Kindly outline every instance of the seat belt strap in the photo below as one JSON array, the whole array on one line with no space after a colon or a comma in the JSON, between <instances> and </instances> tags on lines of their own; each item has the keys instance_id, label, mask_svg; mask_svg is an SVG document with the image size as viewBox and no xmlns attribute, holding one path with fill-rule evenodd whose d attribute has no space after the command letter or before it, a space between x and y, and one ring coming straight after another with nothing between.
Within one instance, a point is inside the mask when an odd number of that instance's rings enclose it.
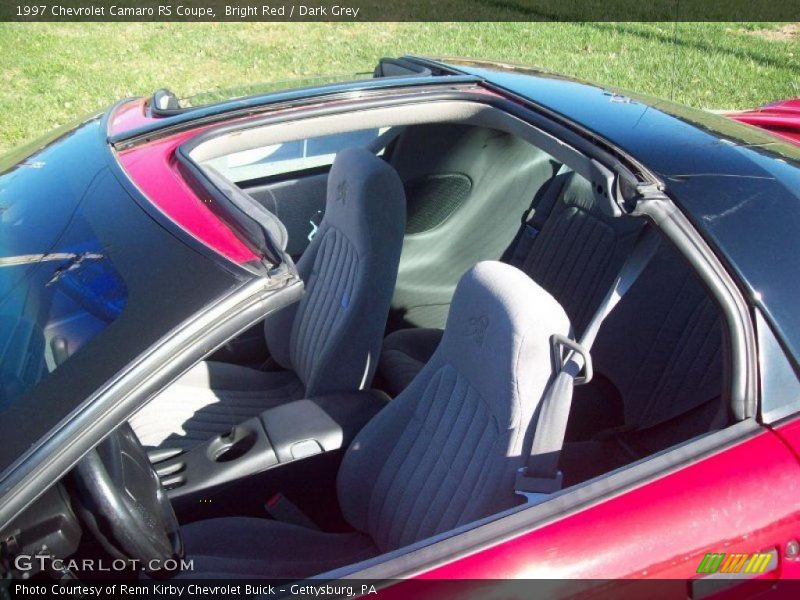
<instances>
[{"instance_id":1,"label":"seat belt strap","mask_svg":"<svg viewBox=\"0 0 800 600\"><path fill-rule=\"evenodd\" d=\"M562 164L550 180L547 188L535 207L531 206L522 216L522 227L517 237L513 252L508 264L518 267L522 265L530 252L535 239L544 226L555 205L568 178L565 174L570 171L567 166Z\"/></svg>"},{"instance_id":2,"label":"seat belt strap","mask_svg":"<svg viewBox=\"0 0 800 600\"><path fill-rule=\"evenodd\" d=\"M559 335L554 335L551 340L556 374L544 394L527 465L517 472L515 491L531 500L533 496L552 493L561 489L562 475L558 467L570 410L574 385L588 383L593 375L590 351L603 322L638 278L655 253L660 243L660 237L655 228L648 225L640 234L631 253L622 266L611 287L590 321L579 343Z\"/></svg>"},{"instance_id":3,"label":"seat belt strap","mask_svg":"<svg viewBox=\"0 0 800 600\"><path fill-rule=\"evenodd\" d=\"M319 528L301 509L287 498L282 493L278 492L269 498L264 506L267 513L274 519L281 522L295 525L309 529L319 530Z\"/></svg>"}]
</instances>

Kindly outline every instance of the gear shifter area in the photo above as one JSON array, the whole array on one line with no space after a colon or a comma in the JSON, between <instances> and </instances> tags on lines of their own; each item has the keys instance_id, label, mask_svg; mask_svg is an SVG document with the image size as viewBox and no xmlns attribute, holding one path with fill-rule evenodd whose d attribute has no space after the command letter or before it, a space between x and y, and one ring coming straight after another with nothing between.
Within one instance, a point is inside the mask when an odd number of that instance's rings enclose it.
<instances>
[{"instance_id":1,"label":"gear shifter area","mask_svg":"<svg viewBox=\"0 0 800 600\"><path fill-rule=\"evenodd\" d=\"M187 452L173 449L161 449L149 452L150 460L171 500L177 507L195 505L212 490L267 471L275 470L275 478L285 476L288 468L306 458L346 448L358 432L390 399L380 391L368 390L293 401L267 410L257 416L236 425L226 432Z\"/></svg>"},{"instance_id":2,"label":"gear shifter area","mask_svg":"<svg viewBox=\"0 0 800 600\"><path fill-rule=\"evenodd\" d=\"M212 439L208 446L208 455L211 460L219 463L232 461L241 457L245 454L255 445L257 437L257 433L252 429L239 425L233 427L228 433Z\"/></svg>"}]
</instances>

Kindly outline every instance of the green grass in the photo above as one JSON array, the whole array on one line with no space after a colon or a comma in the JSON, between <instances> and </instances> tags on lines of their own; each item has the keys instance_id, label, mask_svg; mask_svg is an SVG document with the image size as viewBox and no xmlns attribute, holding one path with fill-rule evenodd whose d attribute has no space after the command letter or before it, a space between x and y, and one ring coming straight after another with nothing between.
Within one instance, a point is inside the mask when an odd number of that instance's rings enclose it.
<instances>
[{"instance_id":1,"label":"green grass","mask_svg":"<svg viewBox=\"0 0 800 600\"><path fill-rule=\"evenodd\" d=\"M371 70L379 57L409 53L475 57L523 63L704 108L746 108L788 96L800 96L800 39L796 26L760 24L690 23L637 24L587 23L515 23L205 24L156 23L140 24L2 24L0 31L0 152L86 113L96 111L124 96L148 94L160 87L169 87L182 96L217 88L325 74L352 73Z\"/></svg>"}]
</instances>

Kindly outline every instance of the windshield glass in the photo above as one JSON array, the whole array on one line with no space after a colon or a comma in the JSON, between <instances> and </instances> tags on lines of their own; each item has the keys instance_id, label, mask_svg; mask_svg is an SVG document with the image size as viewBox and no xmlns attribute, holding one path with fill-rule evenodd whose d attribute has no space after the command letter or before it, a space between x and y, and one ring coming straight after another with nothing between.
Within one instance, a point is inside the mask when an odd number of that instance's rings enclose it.
<instances>
[{"instance_id":1,"label":"windshield glass","mask_svg":"<svg viewBox=\"0 0 800 600\"><path fill-rule=\"evenodd\" d=\"M334 75L306 77L302 78L242 85L229 88L221 88L184 97L177 100L179 109L195 108L225 101L277 92L292 89L299 89L309 87L314 87L373 78L373 72L365 72Z\"/></svg>"},{"instance_id":2,"label":"windshield glass","mask_svg":"<svg viewBox=\"0 0 800 600\"><path fill-rule=\"evenodd\" d=\"M63 186L60 179L46 176L59 168L51 160L52 152L45 151L25 160L0 175L0 412L66 361L68 357L115 320L125 308L128 292L125 284L103 245L81 198ZM42 175L37 177L25 176L33 173Z\"/></svg>"},{"instance_id":3,"label":"windshield glass","mask_svg":"<svg viewBox=\"0 0 800 600\"><path fill-rule=\"evenodd\" d=\"M34 197L30 202L14 203L10 201L16 191L13 175L4 176L11 180L0 183L0 204L4 207L0 224L0 410L17 399L62 364L76 351L119 316L125 308L128 292L125 283L106 252L81 204L67 194ZM50 200L47 206L42 205L44 200Z\"/></svg>"},{"instance_id":4,"label":"windshield glass","mask_svg":"<svg viewBox=\"0 0 800 600\"><path fill-rule=\"evenodd\" d=\"M131 367L141 355L192 316L231 291L248 274L216 255L207 257L154 219L147 204L132 197L109 168L110 155L101 121L93 120L42 145L33 145L29 153L15 151L0 173L0 441L0 474L115 377Z\"/></svg>"}]
</instances>

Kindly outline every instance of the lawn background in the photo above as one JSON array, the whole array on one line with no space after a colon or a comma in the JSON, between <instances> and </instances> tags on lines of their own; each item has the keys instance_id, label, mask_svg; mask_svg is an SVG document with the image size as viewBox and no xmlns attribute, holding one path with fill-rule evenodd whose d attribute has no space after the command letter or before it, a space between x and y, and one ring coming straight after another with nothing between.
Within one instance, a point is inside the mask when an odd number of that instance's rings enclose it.
<instances>
[{"instance_id":1,"label":"lawn background","mask_svg":"<svg viewBox=\"0 0 800 600\"><path fill-rule=\"evenodd\" d=\"M383 23L347 24L168 23L18 24L4 23L0 25L0 152L82 115L100 110L121 97L151 93L159 87L169 87L181 97L217 88L325 74L343 74L371 71L379 57L409 53L486 58L527 64L600 83L621 87L703 108L732 109L752 107L780 98L800 96L800 31L797 24L683 23Z\"/></svg>"}]
</instances>

